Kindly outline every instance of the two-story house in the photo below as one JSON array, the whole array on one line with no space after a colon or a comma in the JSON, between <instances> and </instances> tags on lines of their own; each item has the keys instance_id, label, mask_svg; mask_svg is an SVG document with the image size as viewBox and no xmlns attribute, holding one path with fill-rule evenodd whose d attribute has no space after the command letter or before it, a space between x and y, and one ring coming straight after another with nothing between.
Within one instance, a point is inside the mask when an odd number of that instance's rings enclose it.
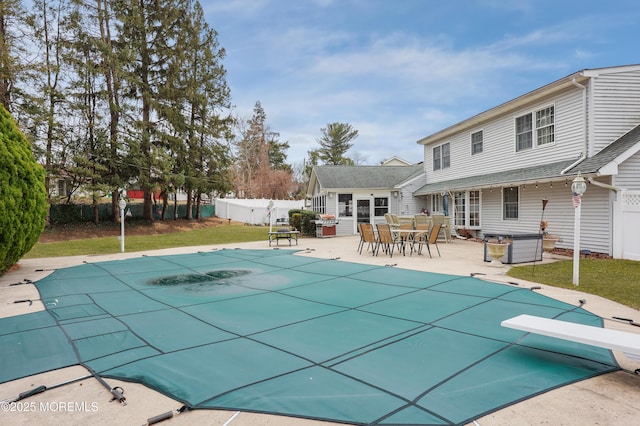
<instances>
[{"instance_id":1,"label":"two-story house","mask_svg":"<svg viewBox=\"0 0 640 426\"><path fill-rule=\"evenodd\" d=\"M421 139L418 143L424 145L424 164L426 184L412 193L416 198L425 198L430 210L437 210L446 196L454 225L478 234L538 232L542 213L542 199L549 199L544 214L549 232L560 237L557 247L573 248L574 216L571 188L572 181L579 173L588 181L588 188L582 198L580 249L609 254L617 258L640 259L640 64L606 68L582 70Z\"/></svg>"}]
</instances>

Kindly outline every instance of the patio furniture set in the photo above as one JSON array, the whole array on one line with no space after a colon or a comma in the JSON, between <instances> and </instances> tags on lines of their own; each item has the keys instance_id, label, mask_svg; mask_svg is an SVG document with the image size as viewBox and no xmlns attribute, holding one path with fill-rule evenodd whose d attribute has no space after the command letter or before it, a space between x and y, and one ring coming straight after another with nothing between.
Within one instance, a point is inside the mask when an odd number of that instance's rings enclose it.
<instances>
[{"instance_id":1,"label":"patio furniture set","mask_svg":"<svg viewBox=\"0 0 640 426\"><path fill-rule=\"evenodd\" d=\"M371 250L372 254L377 256L381 249L386 254L392 257L395 250L405 255L408 250L410 255L415 251L418 255L422 254L423 246L426 247L430 257L432 257L431 250L431 246L435 246L439 256L440 254L437 241L441 228L441 224L434 224L430 226L427 224L416 224L404 223L397 226L393 226L387 223L374 226L369 223L359 223L358 228L360 235L360 239L358 247L358 251L361 255L366 244L367 246L367 251Z\"/></svg>"}]
</instances>

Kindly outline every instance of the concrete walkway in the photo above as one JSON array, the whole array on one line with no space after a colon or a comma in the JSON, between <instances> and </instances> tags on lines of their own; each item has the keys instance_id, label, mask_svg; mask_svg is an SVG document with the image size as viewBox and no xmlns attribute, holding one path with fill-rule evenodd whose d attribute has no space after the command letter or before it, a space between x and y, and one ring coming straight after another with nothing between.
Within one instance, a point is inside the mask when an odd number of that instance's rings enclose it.
<instances>
[{"instance_id":1,"label":"concrete walkway","mask_svg":"<svg viewBox=\"0 0 640 426\"><path fill-rule=\"evenodd\" d=\"M439 243L441 256L394 254L392 258L382 254L376 257L369 252L357 253L359 236L330 238L301 238L298 245L290 248L300 250L299 255L323 258L336 258L345 261L458 275L478 274L478 278L526 287L542 287L534 291L576 306L584 299L584 309L605 318L605 327L640 334L640 327L610 320L613 316L633 319L640 323L640 312L600 297L574 290L561 289L506 277L509 266L496 268L483 261L483 243L461 240ZM478 425L598 425L635 426L640 423L640 377L630 372L640 367L640 363L631 360L618 353L613 353L624 370L583 381L548 392L479 419L472 423ZM180 408L182 404L141 385L108 379L110 387L120 386L125 390L126 406L110 400L111 396L97 380L91 378L51 389L11 405L1 404L0 424L7 425L59 424L70 425L144 425L152 417ZM87 262L115 260L150 255L166 255L218 249L290 249L286 243L270 248L265 235L265 241L238 244L205 246L99 256L84 256L38 259L26 259L20 262L20 268L0 277L0 318L43 310L38 293L32 284L9 286L26 279L36 281L48 275L54 269L77 265ZM333 423L240 412L198 410L175 415L171 420L162 423L169 425L187 425L196 424L237 426L254 425L307 425L311 426L328 425ZM44 385L50 388L58 384L87 375L84 367L76 366L6 383L0 386L0 401L14 397L20 393ZM33 304L13 302L26 299L34 300ZM556 260L545 258L544 263Z\"/></svg>"}]
</instances>

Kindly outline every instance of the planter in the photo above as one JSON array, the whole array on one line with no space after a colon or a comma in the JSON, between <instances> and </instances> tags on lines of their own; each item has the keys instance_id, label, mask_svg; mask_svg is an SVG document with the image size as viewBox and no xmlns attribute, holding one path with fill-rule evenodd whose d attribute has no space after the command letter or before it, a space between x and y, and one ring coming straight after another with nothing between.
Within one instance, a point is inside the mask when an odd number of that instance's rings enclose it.
<instances>
[{"instance_id":1,"label":"planter","mask_svg":"<svg viewBox=\"0 0 640 426\"><path fill-rule=\"evenodd\" d=\"M486 242L487 252L492 259L489 266L498 267L504 266L501 260L506 253L510 243L500 242Z\"/></svg>"},{"instance_id":2,"label":"planter","mask_svg":"<svg viewBox=\"0 0 640 426\"><path fill-rule=\"evenodd\" d=\"M558 238L548 237L544 237L543 240L543 249L547 256L549 256L551 252L555 249L555 245L558 240Z\"/></svg>"}]
</instances>

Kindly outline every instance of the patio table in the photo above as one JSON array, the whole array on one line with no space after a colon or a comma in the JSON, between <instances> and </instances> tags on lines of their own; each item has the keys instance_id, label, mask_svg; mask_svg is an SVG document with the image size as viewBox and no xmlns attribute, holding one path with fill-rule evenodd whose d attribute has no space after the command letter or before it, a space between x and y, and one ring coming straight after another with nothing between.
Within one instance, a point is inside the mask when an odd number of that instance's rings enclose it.
<instances>
[{"instance_id":1,"label":"patio table","mask_svg":"<svg viewBox=\"0 0 640 426\"><path fill-rule=\"evenodd\" d=\"M282 230L277 231L269 232L269 247L275 239L277 245L279 245L279 239L285 239L289 241L289 246L291 246L293 240L298 246L298 236L300 233L300 231Z\"/></svg>"}]
</instances>

